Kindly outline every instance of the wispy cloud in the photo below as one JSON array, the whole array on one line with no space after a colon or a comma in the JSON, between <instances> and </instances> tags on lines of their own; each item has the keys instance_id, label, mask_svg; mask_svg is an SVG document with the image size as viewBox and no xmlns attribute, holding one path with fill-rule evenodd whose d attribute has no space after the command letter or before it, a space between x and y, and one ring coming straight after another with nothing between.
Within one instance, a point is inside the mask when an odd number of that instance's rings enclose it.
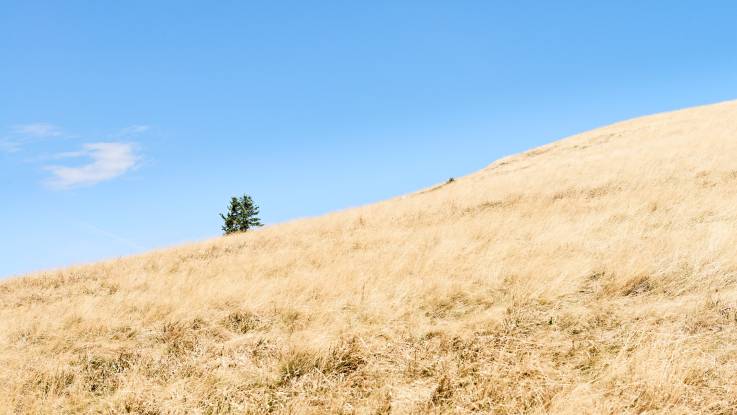
<instances>
[{"instance_id":1,"label":"wispy cloud","mask_svg":"<svg viewBox=\"0 0 737 415\"><path fill-rule=\"evenodd\" d=\"M19 151L21 147L21 142L12 139L6 138L0 138L0 152L10 153L14 153Z\"/></svg>"},{"instance_id":2,"label":"wispy cloud","mask_svg":"<svg viewBox=\"0 0 737 415\"><path fill-rule=\"evenodd\" d=\"M104 138L78 145L77 150L70 151L67 146L81 139L80 135L70 133L56 125L44 122L11 125L4 133L0 130L0 155L18 153L29 163L39 163L50 175L43 183L52 189L66 189L91 185L110 180L125 174L136 167L140 159L134 137L148 132L152 127L144 124L134 124L113 132L96 134ZM63 146L68 149L49 154L41 152L45 146L58 149Z\"/></svg>"},{"instance_id":3,"label":"wispy cloud","mask_svg":"<svg viewBox=\"0 0 737 415\"><path fill-rule=\"evenodd\" d=\"M44 167L53 175L46 183L54 189L65 189L96 184L105 181L113 179L124 174L134 168L140 159L135 150L135 144L131 143L109 142L85 143L81 151L61 153L56 155L55 159L65 159L87 157L91 162L80 166L70 166L52 165Z\"/></svg>"},{"instance_id":4,"label":"wispy cloud","mask_svg":"<svg viewBox=\"0 0 737 415\"><path fill-rule=\"evenodd\" d=\"M61 128L51 124L45 123L34 123L32 124L23 124L12 126L0 139L0 152L9 153L13 153L21 151L26 145L47 139L57 137L66 137Z\"/></svg>"},{"instance_id":5,"label":"wispy cloud","mask_svg":"<svg viewBox=\"0 0 737 415\"><path fill-rule=\"evenodd\" d=\"M151 127L147 125L131 125L119 131L119 135L122 136L129 136L134 135L141 134L148 131Z\"/></svg>"},{"instance_id":6,"label":"wispy cloud","mask_svg":"<svg viewBox=\"0 0 737 415\"><path fill-rule=\"evenodd\" d=\"M78 224L88 229L93 232L118 242L136 250L143 250L144 247L132 240L121 236L117 234L98 227L86 222L77 221Z\"/></svg>"},{"instance_id":7,"label":"wispy cloud","mask_svg":"<svg viewBox=\"0 0 737 415\"><path fill-rule=\"evenodd\" d=\"M40 138L58 137L63 135L62 129L52 124L46 123L33 123L29 124L16 125L11 130L16 134L33 137Z\"/></svg>"}]
</instances>

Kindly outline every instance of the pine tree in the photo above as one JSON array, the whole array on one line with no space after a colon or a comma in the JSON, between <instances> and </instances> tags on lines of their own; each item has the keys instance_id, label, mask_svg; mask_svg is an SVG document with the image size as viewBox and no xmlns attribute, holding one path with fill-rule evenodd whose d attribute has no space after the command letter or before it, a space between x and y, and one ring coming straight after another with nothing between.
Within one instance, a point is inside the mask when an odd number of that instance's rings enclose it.
<instances>
[{"instance_id":1,"label":"pine tree","mask_svg":"<svg viewBox=\"0 0 737 415\"><path fill-rule=\"evenodd\" d=\"M222 229L226 235L236 232L244 232L253 227L262 226L260 220L257 215L259 214L259 208L248 195L244 195L240 199L232 196L228 210L227 215L221 213L220 216L224 222Z\"/></svg>"}]
</instances>

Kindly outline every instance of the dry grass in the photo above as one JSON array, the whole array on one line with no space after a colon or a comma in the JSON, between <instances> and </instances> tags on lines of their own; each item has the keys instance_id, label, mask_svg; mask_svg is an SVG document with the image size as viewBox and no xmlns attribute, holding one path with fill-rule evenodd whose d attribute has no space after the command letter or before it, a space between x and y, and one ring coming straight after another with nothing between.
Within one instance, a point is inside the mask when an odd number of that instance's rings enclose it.
<instances>
[{"instance_id":1,"label":"dry grass","mask_svg":"<svg viewBox=\"0 0 737 415\"><path fill-rule=\"evenodd\" d=\"M407 413L583 414L594 413L732 414L737 406L737 101L633 120L589 132L497 162L479 172L444 185L382 203L146 255L10 280L0 285L0 413L347 413L370 414Z\"/></svg>"}]
</instances>

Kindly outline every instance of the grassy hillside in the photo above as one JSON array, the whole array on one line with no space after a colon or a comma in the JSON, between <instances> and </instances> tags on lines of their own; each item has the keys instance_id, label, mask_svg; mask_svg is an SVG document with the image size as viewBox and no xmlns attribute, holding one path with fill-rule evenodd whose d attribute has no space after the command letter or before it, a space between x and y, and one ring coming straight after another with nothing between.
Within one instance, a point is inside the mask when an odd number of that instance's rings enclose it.
<instances>
[{"instance_id":1,"label":"grassy hillside","mask_svg":"<svg viewBox=\"0 0 737 415\"><path fill-rule=\"evenodd\" d=\"M496 162L481 171L452 182L378 204L141 256L14 279L0 285L0 413L354 413L363 414L414 413L578 414L593 413L736 413L737 405L737 101L632 120L592 131Z\"/></svg>"}]
</instances>

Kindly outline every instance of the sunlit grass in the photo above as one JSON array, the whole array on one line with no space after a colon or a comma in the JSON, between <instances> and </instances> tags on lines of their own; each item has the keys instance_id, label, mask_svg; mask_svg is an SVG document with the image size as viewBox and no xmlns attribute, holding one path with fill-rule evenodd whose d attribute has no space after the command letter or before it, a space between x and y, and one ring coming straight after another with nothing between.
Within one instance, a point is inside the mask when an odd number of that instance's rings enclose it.
<instances>
[{"instance_id":1,"label":"sunlit grass","mask_svg":"<svg viewBox=\"0 0 737 415\"><path fill-rule=\"evenodd\" d=\"M733 413L737 411L737 119L737 102L638 119L600 129L499 161L477 173L417 193L378 204L140 256L14 279L0 285L0 413L37 413L422 413L571 414L600 413Z\"/></svg>"}]
</instances>

